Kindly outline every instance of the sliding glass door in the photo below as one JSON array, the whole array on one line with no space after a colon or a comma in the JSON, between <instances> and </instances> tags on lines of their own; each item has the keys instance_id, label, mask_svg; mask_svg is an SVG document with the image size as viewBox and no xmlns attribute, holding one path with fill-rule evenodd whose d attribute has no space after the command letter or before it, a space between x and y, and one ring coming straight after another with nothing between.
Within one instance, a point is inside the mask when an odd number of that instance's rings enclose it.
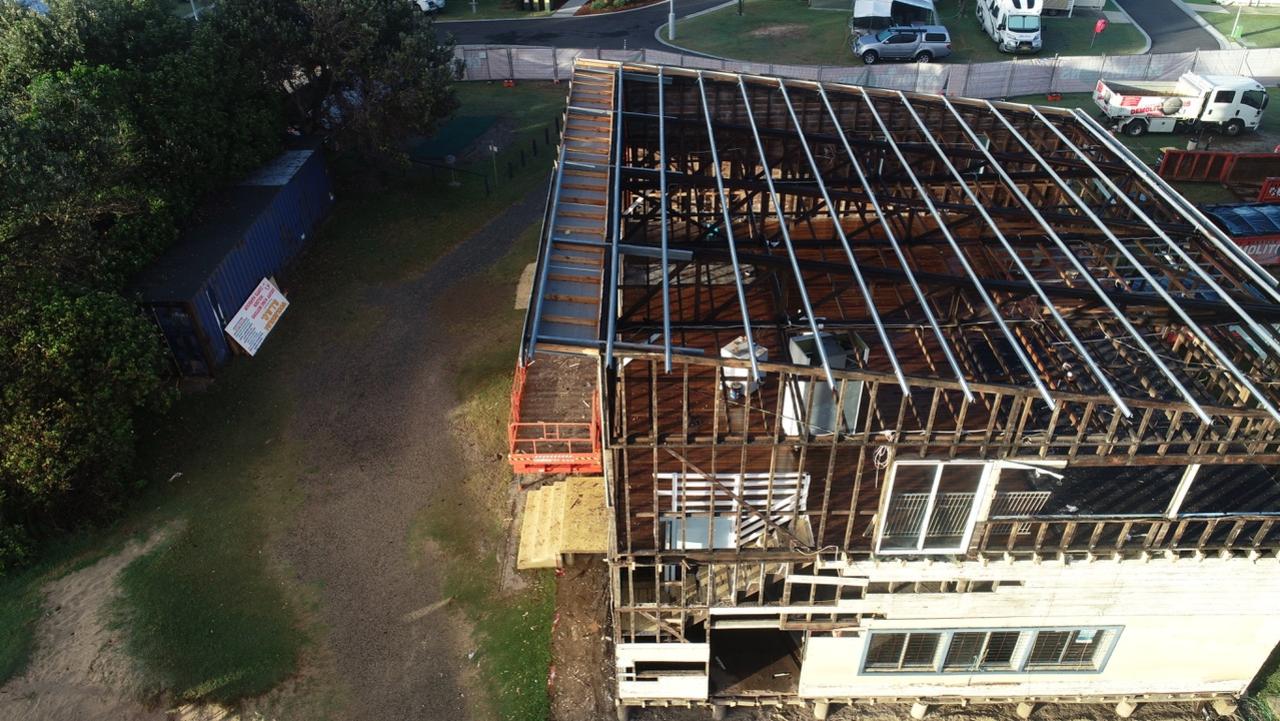
<instances>
[{"instance_id":1,"label":"sliding glass door","mask_svg":"<svg viewBox=\"0 0 1280 721\"><path fill-rule=\"evenodd\" d=\"M994 464L978 462L899 461L890 469L889 485L879 524L877 551L882 553L961 552L967 548L982 500L986 495Z\"/></svg>"}]
</instances>

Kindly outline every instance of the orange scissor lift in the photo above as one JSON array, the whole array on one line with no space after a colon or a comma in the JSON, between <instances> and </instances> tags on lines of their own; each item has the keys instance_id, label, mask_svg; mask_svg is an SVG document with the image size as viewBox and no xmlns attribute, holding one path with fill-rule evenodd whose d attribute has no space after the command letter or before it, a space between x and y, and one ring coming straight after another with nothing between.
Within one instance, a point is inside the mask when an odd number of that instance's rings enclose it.
<instances>
[{"instance_id":1,"label":"orange scissor lift","mask_svg":"<svg viewBox=\"0 0 1280 721\"><path fill-rule=\"evenodd\" d=\"M591 359L541 355L528 365L517 364L511 397L509 432L509 460L517 474L599 474L602 470L598 399Z\"/></svg>"}]
</instances>

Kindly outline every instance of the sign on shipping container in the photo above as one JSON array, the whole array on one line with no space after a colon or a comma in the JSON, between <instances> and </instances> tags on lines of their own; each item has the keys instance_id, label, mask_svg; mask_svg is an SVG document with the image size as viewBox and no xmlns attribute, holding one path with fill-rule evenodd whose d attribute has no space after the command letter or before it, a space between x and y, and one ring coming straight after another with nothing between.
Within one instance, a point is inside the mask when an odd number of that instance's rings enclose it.
<instances>
[{"instance_id":1,"label":"sign on shipping container","mask_svg":"<svg viewBox=\"0 0 1280 721\"><path fill-rule=\"evenodd\" d=\"M1280 203L1280 177L1267 177L1264 181L1257 199L1259 202L1276 203Z\"/></svg>"},{"instance_id":2,"label":"sign on shipping container","mask_svg":"<svg viewBox=\"0 0 1280 721\"><path fill-rule=\"evenodd\" d=\"M288 301L274 284L265 277L258 285L226 327L226 333L251 356L255 355L288 306Z\"/></svg>"},{"instance_id":3,"label":"sign on shipping container","mask_svg":"<svg viewBox=\"0 0 1280 721\"><path fill-rule=\"evenodd\" d=\"M1280 237L1272 236L1258 239L1245 239L1237 240L1237 244L1255 261L1260 265L1269 266L1280 264Z\"/></svg>"}]
</instances>

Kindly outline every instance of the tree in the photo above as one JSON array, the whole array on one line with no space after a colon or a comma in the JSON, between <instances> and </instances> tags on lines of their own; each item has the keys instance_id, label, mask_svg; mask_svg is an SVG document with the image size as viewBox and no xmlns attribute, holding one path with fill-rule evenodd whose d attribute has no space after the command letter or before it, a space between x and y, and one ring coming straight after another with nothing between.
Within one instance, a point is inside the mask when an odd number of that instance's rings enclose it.
<instances>
[{"instance_id":1,"label":"tree","mask_svg":"<svg viewBox=\"0 0 1280 721\"><path fill-rule=\"evenodd\" d=\"M159 0L53 0L43 16L0 1L0 573L22 560L42 534L99 517L121 499L129 487L137 421L164 404L162 349L155 330L125 291L128 279L178 236L178 225L204 193L246 172L276 151L283 131L283 89L243 64L240 48L211 27L180 20Z\"/></svg>"},{"instance_id":2,"label":"tree","mask_svg":"<svg viewBox=\"0 0 1280 721\"><path fill-rule=\"evenodd\" d=\"M451 85L461 71L453 57L453 45L438 39L429 17L404 0L225 0L208 19L221 28L218 34L237 38L269 81L290 86L290 102L297 120L305 130L326 132L336 145L354 150L367 160L384 162L405 159L403 141L409 134L428 134L459 106Z\"/></svg>"},{"instance_id":3,"label":"tree","mask_svg":"<svg viewBox=\"0 0 1280 721\"><path fill-rule=\"evenodd\" d=\"M334 141L377 163L404 159L404 136L427 133L458 106L450 85L457 74L450 44L438 42L429 20L405 0L223 0L197 23L177 18L167 0L49 0L45 15L0 0L0 573L24 559L43 533L82 522L112 507L129 489L137 421L164 404L161 346L155 328L140 316L126 282L171 243L204 194L241 176L277 152L288 116L303 129L328 131Z\"/></svg>"},{"instance_id":4,"label":"tree","mask_svg":"<svg viewBox=\"0 0 1280 721\"><path fill-rule=\"evenodd\" d=\"M141 408L159 408L165 397L156 382L161 356L155 331L119 293L96 291L78 293L55 284L25 289L16 306L0 316L0 341L7 349L0 357L0 492L0 574L22 556L29 529L45 530L94 515L120 498L120 485L133 465L135 416Z\"/></svg>"}]
</instances>

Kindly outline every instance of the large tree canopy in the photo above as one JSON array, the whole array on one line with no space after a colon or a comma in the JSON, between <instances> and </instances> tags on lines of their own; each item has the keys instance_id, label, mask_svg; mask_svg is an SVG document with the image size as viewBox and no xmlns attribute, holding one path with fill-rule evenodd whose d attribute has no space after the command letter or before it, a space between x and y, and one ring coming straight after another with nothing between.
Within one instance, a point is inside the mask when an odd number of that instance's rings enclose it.
<instances>
[{"instance_id":1,"label":"large tree canopy","mask_svg":"<svg viewBox=\"0 0 1280 721\"><path fill-rule=\"evenodd\" d=\"M156 330L141 318L127 290L127 280L173 242L203 194L246 173L277 151L287 125L322 131L368 159L398 158L405 133L426 132L454 109L452 48L437 42L429 21L406 0L224 0L197 22L176 17L168 0L49 0L46 14L0 0L0 575L29 552L30 539L88 518L87 509L112 508L129 482L138 416L162 405L165 362Z\"/></svg>"},{"instance_id":2,"label":"large tree canopy","mask_svg":"<svg viewBox=\"0 0 1280 721\"><path fill-rule=\"evenodd\" d=\"M233 38L269 80L297 90L290 96L299 124L308 130L323 130L339 145L355 150L368 160L402 159L405 135L429 133L440 119L452 114L458 105L450 86L460 71L452 57L452 43L439 42L428 17L409 0L224 0L209 21L218 25L221 36Z\"/></svg>"}]
</instances>

